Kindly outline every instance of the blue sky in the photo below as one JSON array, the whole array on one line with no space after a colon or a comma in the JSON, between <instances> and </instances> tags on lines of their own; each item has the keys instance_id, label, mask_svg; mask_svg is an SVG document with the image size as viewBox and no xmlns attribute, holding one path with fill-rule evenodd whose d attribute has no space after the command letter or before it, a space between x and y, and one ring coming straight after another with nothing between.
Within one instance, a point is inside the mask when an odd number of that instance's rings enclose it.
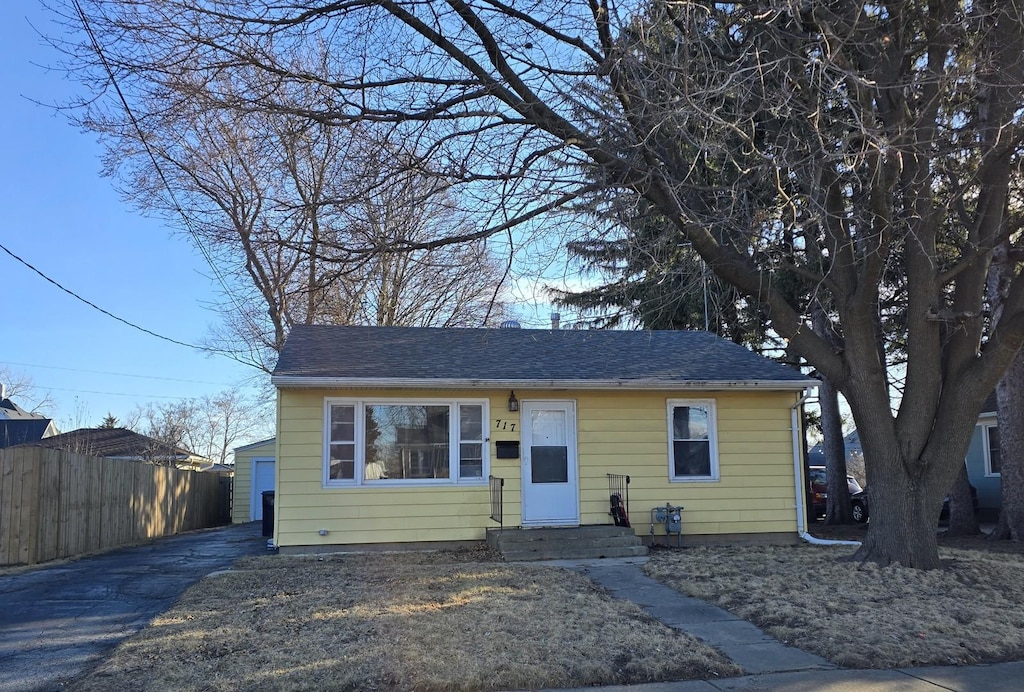
<instances>
[{"instance_id":1,"label":"blue sky","mask_svg":"<svg viewBox=\"0 0 1024 692\"><path fill-rule=\"evenodd\" d=\"M44 67L57 64L60 58L36 33L58 31L36 0L4 0L0 10L0 122L5 144L0 159L0 243L63 285L118 316L163 335L194 344L219 317L207 306L217 296L204 261L185 239L121 201L110 180L100 177L100 148L92 134L82 133L51 109L32 102L58 103L74 94L78 86ZM249 377L256 371L222 357L212 357L138 332L73 299L0 250L0 276L4 307L0 330L0 365L31 376L41 390L49 391L56 405L47 411L63 429L96 424L109 412L120 418L140 403L217 393Z\"/></svg>"},{"instance_id":2,"label":"blue sky","mask_svg":"<svg viewBox=\"0 0 1024 692\"><path fill-rule=\"evenodd\" d=\"M62 285L121 318L173 339L196 344L220 318L209 306L218 294L205 261L186 239L158 221L147 219L120 198L111 181L100 176L102 148L91 133L83 133L46 105L68 101L80 88L53 67L63 58L38 35L62 32L36 0L3 0L0 9L0 129L6 136L0 169L0 243ZM220 356L214 357L152 337L116 321L67 295L0 250L0 276L5 306L0 329L0 366L29 375L42 393L48 392L55 405L43 410L65 430L98 424L108 412L122 420L136 405L213 394L253 378L257 371ZM580 281L555 265L535 268L543 278L517 278L512 288L521 322L528 327L547 327L551 308L541 286L548 284L575 285Z\"/></svg>"}]
</instances>

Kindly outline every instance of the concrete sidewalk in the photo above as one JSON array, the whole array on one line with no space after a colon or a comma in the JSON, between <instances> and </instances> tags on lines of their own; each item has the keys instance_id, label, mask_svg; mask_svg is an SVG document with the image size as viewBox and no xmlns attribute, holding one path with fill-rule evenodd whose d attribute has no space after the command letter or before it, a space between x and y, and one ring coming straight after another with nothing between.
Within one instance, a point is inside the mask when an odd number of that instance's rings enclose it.
<instances>
[{"instance_id":1,"label":"concrete sidewalk","mask_svg":"<svg viewBox=\"0 0 1024 692\"><path fill-rule=\"evenodd\" d=\"M814 692L825 690L829 692L1017 692L1024 689L1024 661L998 664L956 667L936 667L882 670L837 669L755 675L715 680L670 682L596 688L580 688L589 690L598 689L607 692ZM546 692L571 692L568 690L550 690Z\"/></svg>"},{"instance_id":2,"label":"concrete sidewalk","mask_svg":"<svg viewBox=\"0 0 1024 692\"><path fill-rule=\"evenodd\" d=\"M909 692L947 690L968 692L1013 691L1024 689L1024 662L954 667L941 666L886 670L842 669L820 657L781 643L751 624L720 608L682 594L646 576L641 569L647 558L618 559L532 563L569 568L584 574L606 589L613 596L636 603L653 616L672 627L695 636L720 651L744 670L745 676L724 679L688 681L605 687L600 689L625 692L705 692L734 690L759 691L779 690L796 691L824 690L850 692L881 690L905 690Z\"/></svg>"}]
</instances>

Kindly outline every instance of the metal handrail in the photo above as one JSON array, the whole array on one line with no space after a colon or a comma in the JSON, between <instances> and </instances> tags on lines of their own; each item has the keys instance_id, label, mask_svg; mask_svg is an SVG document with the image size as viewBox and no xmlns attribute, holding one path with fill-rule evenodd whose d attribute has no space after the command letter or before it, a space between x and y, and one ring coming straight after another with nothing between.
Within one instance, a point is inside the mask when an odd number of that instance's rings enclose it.
<instances>
[{"instance_id":1,"label":"metal handrail","mask_svg":"<svg viewBox=\"0 0 1024 692\"><path fill-rule=\"evenodd\" d=\"M613 519L613 523L617 526L630 527L628 503L628 489L630 482L630 476L626 475L607 473L609 491L610 509L609 514Z\"/></svg>"},{"instance_id":2,"label":"metal handrail","mask_svg":"<svg viewBox=\"0 0 1024 692\"><path fill-rule=\"evenodd\" d=\"M490 519L499 524L499 529L503 529L503 494L504 478L496 477L490 474L489 478L490 492Z\"/></svg>"}]
</instances>

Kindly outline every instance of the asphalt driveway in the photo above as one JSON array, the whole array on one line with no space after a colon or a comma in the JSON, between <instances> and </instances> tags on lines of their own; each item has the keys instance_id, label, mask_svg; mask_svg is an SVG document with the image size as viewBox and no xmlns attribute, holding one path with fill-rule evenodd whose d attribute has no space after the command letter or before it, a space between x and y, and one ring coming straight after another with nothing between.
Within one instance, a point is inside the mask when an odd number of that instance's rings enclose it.
<instances>
[{"instance_id":1,"label":"asphalt driveway","mask_svg":"<svg viewBox=\"0 0 1024 692\"><path fill-rule=\"evenodd\" d=\"M266 552L266 539L261 537L259 522L188 533L15 575L0 576L0 692L59 689L101 661L113 647L147 625L150 620L173 605L182 592L205 575L229 566L239 557Z\"/></svg>"}]
</instances>

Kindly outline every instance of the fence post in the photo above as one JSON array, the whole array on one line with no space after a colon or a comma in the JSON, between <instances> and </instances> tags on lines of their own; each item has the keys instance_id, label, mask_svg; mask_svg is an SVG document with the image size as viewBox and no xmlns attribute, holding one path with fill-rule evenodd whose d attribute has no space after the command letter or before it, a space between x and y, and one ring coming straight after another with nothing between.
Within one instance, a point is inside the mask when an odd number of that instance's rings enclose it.
<instances>
[{"instance_id":1,"label":"fence post","mask_svg":"<svg viewBox=\"0 0 1024 692\"><path fill-rule=\"evenodd\" d=\"M42 498L43 490L42 475L43 457L41 448L32 448L29 460L29 474L30 482L27 494L30 503L29 512L30 517L28 543L28 558L26 564L33 565L39 562L41 536L43 523L40 516L43 507Z\"/></svg>"}]
</instances>

